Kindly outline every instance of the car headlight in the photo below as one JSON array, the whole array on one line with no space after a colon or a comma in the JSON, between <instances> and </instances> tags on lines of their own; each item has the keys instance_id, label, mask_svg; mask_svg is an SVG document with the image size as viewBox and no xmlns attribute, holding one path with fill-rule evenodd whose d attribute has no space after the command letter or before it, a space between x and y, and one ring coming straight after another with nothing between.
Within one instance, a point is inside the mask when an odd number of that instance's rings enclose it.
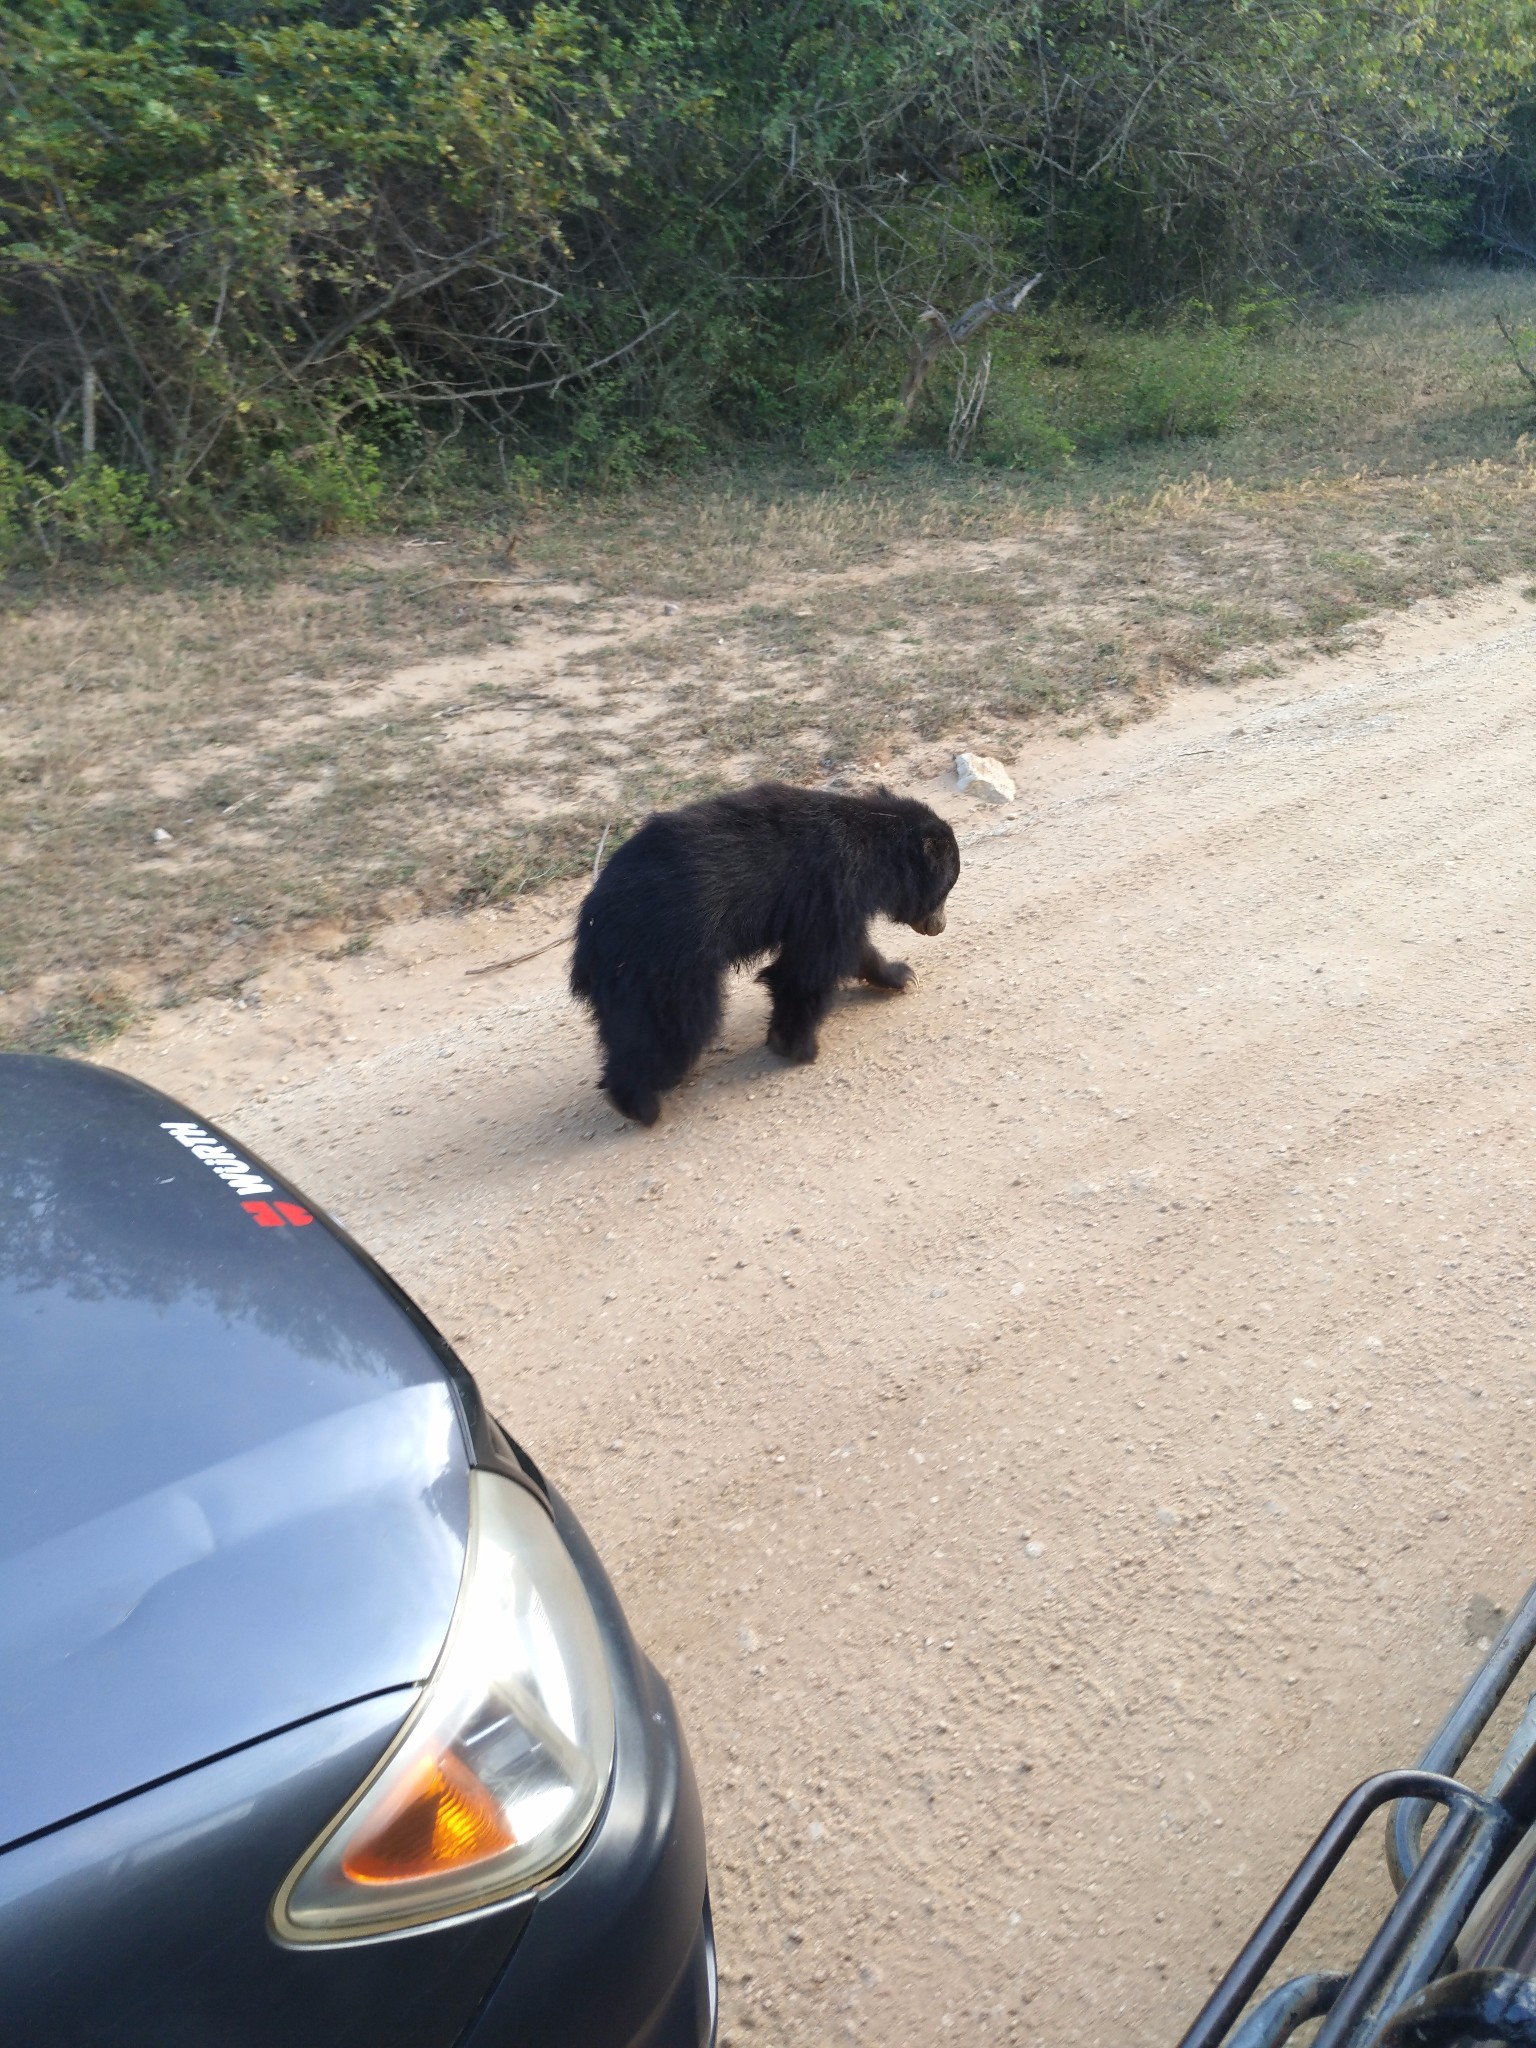
<instances>
[{"instance_id":1,"label":"car headlight","mask_svg":"<svg viewBox=\"0 0 1536 2048\"><path fill-rule=\"evenodd\" d=\"M470 1536L463 1581L443 1653L407 1723L371 1776L290 1873L272 1903L272 1930L281 1941L300 1944L363 1940L483 1908L535 1887L571 1859L588 1835L606 1796L615 1752L613 1702L597 1623L580 1578L545 1509L523 1488L499 1475L471 1471Z\"/></svg>"}]
</instances>

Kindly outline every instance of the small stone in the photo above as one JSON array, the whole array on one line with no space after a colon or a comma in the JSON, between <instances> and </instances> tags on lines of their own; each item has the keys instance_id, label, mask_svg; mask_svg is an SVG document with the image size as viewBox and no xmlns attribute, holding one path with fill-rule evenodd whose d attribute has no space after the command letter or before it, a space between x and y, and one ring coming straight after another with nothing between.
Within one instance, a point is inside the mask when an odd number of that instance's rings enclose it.
<instances>
[{"instance_id":1,"label":"small stone","mask_svg":"<svg viewBox=\"0 0 1536 2048\"><path fill-rule=\"evenodd\" d=\"M665 602L662 607L663 613L667 615L675 615L679 608L677 604L670 602Z\"/></svg>"},{"instance_id":2,"label":"small stone","mask_svg":"<svg viewBox=\"0 0 1536 2048\"><path fill-rule=\"evenodd\" d=\"M1297 1412L1308 1412L1315 1406L1312 1400L1301 1397L1293 1397L1291 1403L1293 1410Z\"/></svg>"},{"instance_id":3,"label":"small stone","mask_svg":"<svg viewBox=\"0 0 1536 2048\"><path fill-rule=\"evenodd\" d=\"M980 800L995 804L1009 803L1016 799L1016 786L1005 767L995 758L967 752L956 756L955 765L958 792L971 794Z\"/></svg>"},{"instance_id":4,"label":"small stone","mask_svg":"<svg viewBox=\"0 0 1536 2048\"><path fill-rule=\"evenodd\" d=\"M1032 1558L1038 1558L1044 1555L1045 1545L1038 1540L1031 1540L1024 1545L1026 1555Z\"/></svg>"},{"instance_id":5,"label":"small stone","mask_svg":"<svg viewBox=\"0 0 1536 2048\"><path fill-rule=\"evenodd\" d=\"M172 835L164 827L155 827L151 835L152 842L159 845L170 845L175 843Z\"/></svg>"}]
</instances>

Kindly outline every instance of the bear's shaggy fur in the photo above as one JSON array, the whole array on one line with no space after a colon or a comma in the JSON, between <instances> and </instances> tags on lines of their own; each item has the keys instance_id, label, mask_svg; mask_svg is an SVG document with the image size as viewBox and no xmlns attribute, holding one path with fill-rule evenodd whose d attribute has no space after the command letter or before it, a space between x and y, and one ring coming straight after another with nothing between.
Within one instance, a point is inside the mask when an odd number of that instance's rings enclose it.
<instances>
[{"instance_id":1,"label":"bear's shaggy fur","mask_svg":"<svg viewBox=\"0 0 1536 2048\"><path fill-rule=\"evenodd\" d=\"M866 935L870 918L880 914L930 936L944 930L944 904L961 870L952 828L927 805L882 791L857 797L766 784L653 816L615 853L580 909L571 974L571 991L593 1011L606 1058L601 1083L617 1110L646 1126L657 1121L661 1095L678 1084L720 1027L722 977L728 969L769 953L774 956L758 977L773 995L767 1045L788 1059L808 1062L817 1056L817 1029L842 978L900 991L915 978L907 965L884 960Z\"/></svg>"}]
</instances>

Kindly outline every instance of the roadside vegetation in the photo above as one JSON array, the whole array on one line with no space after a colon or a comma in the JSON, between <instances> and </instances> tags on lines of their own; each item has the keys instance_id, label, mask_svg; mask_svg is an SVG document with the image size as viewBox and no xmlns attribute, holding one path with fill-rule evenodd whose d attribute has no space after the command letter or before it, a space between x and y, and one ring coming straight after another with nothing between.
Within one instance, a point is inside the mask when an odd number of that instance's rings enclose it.
<instances>
[{"instance_id":1,"label":"roadside vegetation","mask_svg":"<svg viewBox=\"0 0 1536 2048\"><path fill-rule=\"evenodd\" d=\"M368 529L459 484L517 494L579 480L613 486L750 449L804 457L843 475L902 446L1026 470L1080 445L1208 431L1235 417L1242 338L1294 297L1463 244L1511 256L1531 240L1529 84L1536 72L1536 18L1524 0L1268 0L1233 8L1199 0L821 0L784 9L716 0L227 0L10 0L0 21L0 523L11 553L46 561L205 534L299 534ZM1073 338L1093 318L1124 329L1124 341Z\"/></svg>"},{"instance_id":2,"label":"roadside vegetation","mask_svg":"<svg viewBox=\"0 0 1536 2048\"><path fill-rule=\"evenodd\" d=\"M1006 752L1042 720L1069 731L1140 717L1172 682L1219 682L1344 637L1373 611L1536 568L1530 440L1536 409L1536 21L1526 0L1273 0L1233 9L1198 0L880 1L769 9L708 0L557 0L12 0L0 40L0 1038L76 1046L117 1030L136 1005L240 989L281 934L356 948L382 916L503 901L581 872L649 806L759 773L817 779L938 763L953 740Z\"/></svg>"}]
</instances>

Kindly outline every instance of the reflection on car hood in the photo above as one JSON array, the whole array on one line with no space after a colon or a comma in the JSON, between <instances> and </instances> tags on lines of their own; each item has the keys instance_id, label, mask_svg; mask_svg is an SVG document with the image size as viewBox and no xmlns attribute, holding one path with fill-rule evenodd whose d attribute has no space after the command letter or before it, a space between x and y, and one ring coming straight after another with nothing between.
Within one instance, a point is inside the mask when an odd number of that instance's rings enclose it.
<instances>
[{"instance_id":1,"label":"reflection on car hood","mask_svg":"<svg viewBox=\"0 0 1536 2048\"><path fill-rule=\"evenodd\" d=\"M431 1669L452 1615L467 1537L467 1456L458 1404L431 1332L376 1270L247 1153L152 1089L82 1063L0 1055L0 1750L0 1846L345 1701L421 1681Z\"/></svg>"}]
</instances>

